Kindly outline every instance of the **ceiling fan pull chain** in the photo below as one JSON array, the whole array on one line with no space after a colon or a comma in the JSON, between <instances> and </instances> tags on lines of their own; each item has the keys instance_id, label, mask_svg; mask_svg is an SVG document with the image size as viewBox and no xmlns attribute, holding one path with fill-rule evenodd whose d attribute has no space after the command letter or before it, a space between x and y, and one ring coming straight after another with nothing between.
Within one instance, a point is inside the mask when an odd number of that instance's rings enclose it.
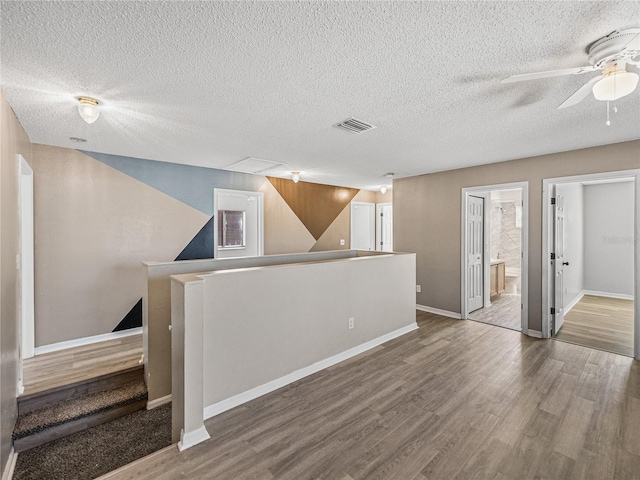
<instances>
[{"instance_id":1,"label":"ceiling fan pull chain","mask_svg":"<svg viewBox=\"0 0 640 480\"><path fill-rule=\"evenodd\" d=\"M610 118L610 101L607 101L607 117L606 126L610 126L611 125Z\"/></svg>"}]
</instances>

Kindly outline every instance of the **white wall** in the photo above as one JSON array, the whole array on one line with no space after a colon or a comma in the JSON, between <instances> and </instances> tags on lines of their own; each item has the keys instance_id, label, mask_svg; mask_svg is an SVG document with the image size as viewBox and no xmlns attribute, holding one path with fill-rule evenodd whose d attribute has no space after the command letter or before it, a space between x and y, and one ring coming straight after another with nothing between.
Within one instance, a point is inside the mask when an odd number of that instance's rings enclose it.
<instances>
[{"instance_id":1,"label":"white wall","mask_svg":"<svg viewBox=\"0 0 640 480\"><path fill-rule=\"evenodd\" d=\"M619 295L633 295L634 281L633 259L634 255L634 220L633 216L634 186L632 182L584 185L584 254L585 258L584 289L588 291L604 292Z\"/></svg>"},{"instance_id":2,"label":"white wall","mask_svg":"<svg viewBox=\"0 0 640 480\"><path fill-rule=\"evenodd\" d=\"M578 300L584 288L584 196L583 185L578 183L557 186L557 194L564 196L565 233L564 242L565 261L569 262L569 266L565 267L563 272L565 289L563 305L570 306Z\"/></svg>"},{"instance_id":3,"label":"white wall","mask_svg":"<svg viewBox=\"0 0 640 480\"><path fill-rule=\"evenodd\" d=\"M172 276L171 304L172 308L173 425L174 437L184 428L179 446L183 449L205 439L204 418L220 413L397 336L417 328L415 318L415 254L396 254L376 255L370 251L369 255L337 260L219 271L205 274ZM355 328L348 328L348 318L355 318Z\"/></svg>"}]
</instances>

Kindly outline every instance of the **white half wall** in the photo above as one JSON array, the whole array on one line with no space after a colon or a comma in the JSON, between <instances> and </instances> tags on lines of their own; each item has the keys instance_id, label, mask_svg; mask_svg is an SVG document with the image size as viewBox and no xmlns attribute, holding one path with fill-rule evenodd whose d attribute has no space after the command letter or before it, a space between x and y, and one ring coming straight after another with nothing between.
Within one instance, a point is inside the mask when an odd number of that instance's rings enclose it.
<instances>
[{"instance_id":1,"label":"white half wall","mask_svg":"<svg viewBox=\"0 0 640 480\"><path fill-rule=\"evenodd\" d=\"M563 269L565 291L563 292L564 298L563 305L570 306L578 300L584 289L584 264L585 260L584 249L584 186L580 183L557 185L557 195L564 195L564 213L565 217L564 240L564 252L565 260L570 264Z\"/></svg>"},{"instance_id":2,"label":"white half wall","mask_svg":"<svg viewBox=\"0 0 640 480\"><path fill-rule=\"evenodd\" d=\"M316 367L342 360L416 327L415 306L415 254L381 254L306 263L226 270L202 274L172 276L171 293L173 362L173 438L180 434L181 448L186 448L205 437L203 431L205 412L221 413L223 405L236 406L238 398L247 400L313 372ZM349 329L349 319L353 319L354 327Z\"/></svg>"},{"instance_id":3,"label":"white half wall","mask_svg":"<svg viewBox=\"0 0 640 480\"><path fill-rule=\"evenodd\" d=\"M584 185L584 254L585 258L584 289L612 294L633 296L634 292L634 203L634 182L618 182L620 183Z\"/></svg>"}]
</instances>

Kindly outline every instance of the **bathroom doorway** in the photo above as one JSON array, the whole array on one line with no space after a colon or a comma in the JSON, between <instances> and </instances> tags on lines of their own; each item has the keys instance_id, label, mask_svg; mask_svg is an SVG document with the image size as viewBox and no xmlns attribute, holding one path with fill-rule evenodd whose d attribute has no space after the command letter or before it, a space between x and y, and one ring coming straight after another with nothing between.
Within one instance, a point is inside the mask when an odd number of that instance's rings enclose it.
<instances>
[{"instance_id":1,"label":"bathroom doorway","mask_svg":"<svg viewBox=\"0 0 640 480\"><path fill-rule=\"evenodd\" d=\"M468 188L463 190L463 207L462 306L463 318L527 333L526 256L527 232L527 183L519 183ZM478 205L483 205L482 211L478 210ZM480 293L478 287L481 283Z\"/></svg>"}]
</instances>

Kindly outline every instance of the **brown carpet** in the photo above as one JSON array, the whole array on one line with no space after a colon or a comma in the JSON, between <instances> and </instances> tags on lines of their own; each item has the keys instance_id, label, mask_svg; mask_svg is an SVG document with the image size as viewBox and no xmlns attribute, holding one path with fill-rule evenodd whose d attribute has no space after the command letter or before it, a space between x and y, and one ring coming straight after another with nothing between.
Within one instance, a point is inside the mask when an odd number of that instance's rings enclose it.
<instances>
[{"instance_id":1,"label":"brown carpet","mask_svg":"<svg viewBox=\"0 0 640 480\"><path fill-rule=\"evenodd\" d=\"M171 403L151 410L142 410L118 419L66 437L42 446L18 454L13 480L91 480L163 448L171 444Z\"/></svg>"}]
</instances>

